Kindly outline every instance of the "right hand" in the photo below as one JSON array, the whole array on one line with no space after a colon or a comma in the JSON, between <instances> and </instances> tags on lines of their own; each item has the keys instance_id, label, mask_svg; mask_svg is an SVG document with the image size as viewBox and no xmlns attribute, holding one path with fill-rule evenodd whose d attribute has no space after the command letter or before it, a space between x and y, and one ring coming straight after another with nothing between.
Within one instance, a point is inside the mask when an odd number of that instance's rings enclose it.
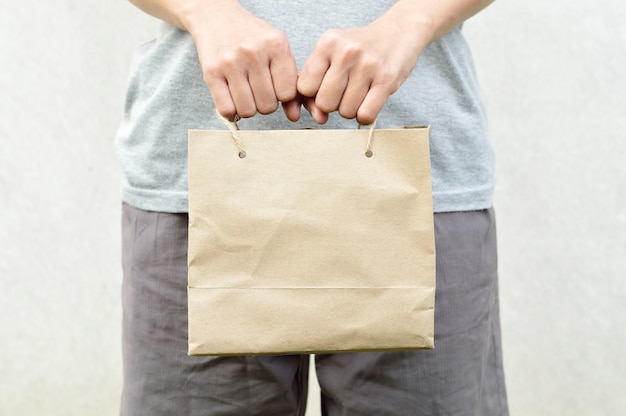
<instances>
[{"instance_id":1,"label":"right hand","mask_svg":"<svg viewBox=\"0 0 626 416\"><path fill-rule=\"evenodd\" d=\"M291 121L299 120L301 99L297 97L297 67L286 37L283 33L265 21L254 16L234 0L215 0L210 2L198 1L192 3L181 20L196 44L204 79L212 95L217 111L223 116L231 120L238 116L243 118L252 117L258 112L262 114L270 114L278 108L278 103L282 102L285 113Z\"/></svg>"}]
</instances>

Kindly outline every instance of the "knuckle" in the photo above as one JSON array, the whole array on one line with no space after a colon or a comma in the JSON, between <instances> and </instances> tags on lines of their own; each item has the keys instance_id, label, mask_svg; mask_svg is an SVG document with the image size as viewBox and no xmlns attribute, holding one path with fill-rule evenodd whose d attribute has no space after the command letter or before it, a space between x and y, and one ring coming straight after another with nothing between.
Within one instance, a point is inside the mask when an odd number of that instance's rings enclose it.
<instances>
[{"instance_id":1,"label":"knuckle","mask_svg":"<svg viewBox=\"0 0 626 416\"><path fill-rule=\"evenodd\" d=\"M332 29L327 31L323 33L319 40L319 44L328 46L336 44L341 38L340 33L340 31L336 29Z\"/></svg>"},{"instance_id":2,"label":"knuckle","mask_svg":"<svg viewBox=\"0 0 626 416\"><path fill-rule=\"evenodd\" d=\"M340 29L331 29L326 32L328 34L329 38L334 40L338 40L345 37L344 34L344 30Z\"/></svg>"},{"instance_id":3,"label":"knuckle","mask_svg":"<svg viewBox=\"0 0 626 416\"><path fill-rule=\"evenodd\" d=\"M256 108L248 107L242 107L244 108L239 108L237 109L237 113L240 117L244 118L248 118L252 117L257 113L257 109Z\"/></svg>"},{"instance_id":4,"label":"knuckle","mask_svg":"<svg viewBox=\"0 0 626 416\"><path fill-rule=\"evenodd\" d=\"M254 43L243 43L238 47L237 54L243 58L246 63L255 62L259 61L259 53L260 51L258 45Z\"/></svg>"},{"instance_id":5,"label":"knuckle","mask_svg":"<svg viewBox=\"0 0 626 416\"><path fill-rule=\"evenodd\" d=\"M278 103L275 99L273 102L267 102L258 104L258 112L261 114L265 115L270 114L274 112L278 109Z\"/></svg>"},{"instance_id":6,"label":"knuckle","mask_svg":"<svg viewBox=\"0 0 626 416\"><path fill-rule=\"evenodd\" d=\"M326 100L322 98L319 98L315 100L315 105L321 110L326 113L330 113L335 111L336 109L337 111L337 107L332 105L329 100Z\"/></svg>"},{"instance_id":7,"label":"knuckle","mask_svg":"<svg viewBox=\"0 0 626 416\"><path fill-rule=\"evenodd\" d=\"M363 125L369 125L373 123L377 116L377 112L370 108L362 107L358 109L356 116L359 123Z\"/></svg>"},{"instance_id":8,"label":"knuckle","mask_svg":"<svg viewBox=\"0 0 626 416\"><path fill-rule=\"evenodd\" d=\"M268 31L265 37L265 43L271 50L284 51L289 49L289 47L286 36L282 32L278 30Z\"/></svg>"},{"instance_id":9,"label":"knuckle","mask_svg":"<svg viewBox=\"0 0 626 416\"><path fill-rule=\"evenodd\" d=\"M345 108L341 106L340 107L338 111L341 117L345 118L346 119L353 119L355 118L357 114L355 110L351 108Z\"/></svg>"},{"instance_id":10,"label":"knuckle","mask_svg":"<svg viewBox=\"0 0 626 416\"><path fill-rule=\"evenodd\" d=\"M236 68L238 65L238 61L239 61L237 52L230 50L223 50L219 52L215 61L212 65L218 68L224 68L230 70Z\"/></svg>"},{"instance_id":11,"label":"knuckle","mask_svg":"<svg viewBox=\"0 0 626 416\"><path fill-rule=\"evenodd\" d=\"M371 125L374 121L377 118L369 114L363 114L362 116L360 112L357 117L358 121L361 125Z\"/></svg>"},{"instance_id":12,"label":"knuckle","mask_svg":"<svg viewBox=\"0 0 626 416\"><path fill-rule=\"evenodd\" d=\"M217 63L213 61L209 63L202 66L202 70L204 81L209 84L215 79L221 77L222 73L220 67Z\"/></svg>"},{"instance_id":13,"label":"knuckle","mask_svg":"<svg viewBox=\"0 0 626 416\"><path fill-rule=\"evenodd\" d=\"M236 111L234 107L216 106L217 108L218 113L223 117L229 119L229 120L234 118L236 114Z\"/></svg>"},{"instance_id":14,"label":"knuckle","mask_svg":"<svg viewBox=\"0 0 626 416\"><path fill-rule=\"evenodd\" d=\"M317 91L316 90L315 86L301 75L298 79L297 82L297 92L306 97L313 97Z\"/></svg>"},{"instance_id":15,"label":"knuckle","mask_svg":"<svg viewBox=\"0 0 626 416\"><path fill-rule=\"evenodd\" d=\"M347 43L341 46L341 50L338 54L338 59L341 64L346 64L353 63L357 61L362 61L363 50L360 46L354 43Z\"/></svg>"},{"instance_id":16,"label":"knuckle","mask_svg":"<svg viewBox=\"0 0 626 416\"><path fill-rule=\"evenodd\" d=\"M297 90L293 87L291 86L288 86L284 87L277 87L275 91L276 96L278 100L283 101L290 101L296 98L297 94Z\"/></svg>"},{"instance_id":17,"label":"knuckle","mask_svg":"<svg viewBox=\"0 0 626 416\"><path fill-rule=\"evenodd\" d=\"M388 94L391 94L398 90L400 83L398 79L397 75L394 70L386 69L380 70L377 74L374 84L378 85L384 89Z\"/></svg>"},{"instance_id":18,"label":"knuckle","mask_svg":"<svg viewBox=\"0 0 626 416\"><path fill-rule=\"evenodd\" d=\"M361 68L361 70L366 72L367 73L375 73L379 70L380 64L380 60L377 58L371 55L367 55L367 56L362 57L360 64Z\"/></svg>"}]
</instances>

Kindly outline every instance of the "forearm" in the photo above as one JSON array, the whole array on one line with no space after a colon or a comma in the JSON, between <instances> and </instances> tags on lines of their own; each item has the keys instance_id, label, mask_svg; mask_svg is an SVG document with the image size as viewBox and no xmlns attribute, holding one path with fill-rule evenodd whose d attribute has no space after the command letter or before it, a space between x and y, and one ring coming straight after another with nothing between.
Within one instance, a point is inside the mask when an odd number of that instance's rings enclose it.
<instances>
[{"instance_id":1,"label":"forearm","mask_svg":"<svg viewBox=\"0 0 626 416\"><path fill-rule=\"evenodd\" d=\"M236 0L128 0L134 5L143 11L169 24L185 31L192 32L201 26L206 26L207 19L220 16L215 10L224 9L228 7L240 7Z\"/></svg>"},{"instance_id":2,"label":"forearm","mask_svg":"<svg viewBox=\"0 0 626 416\"><path fill-rule=\"evenodd\" d=\"M365 27L328 31L320 39L302 68L298 81L298 90L304 97L314 97L316 106L324 113L337 111L345 118L357 118L361 124L369 124L374 121L388 98L401 86L415 66L424 48L485 7L494 0L398 0L382 15ZM319 123L321 118L315 118Z\"/></svg>"},{"instance_id":3,"label":"forearm","mask_svg":"<svg viewBox=\"0 0 626 416\"><path fill-rule=\"evenodd\" d=\"M419 35L421 43L429 43L438 39L457 26L491 4L495 0L399 0L385 13L377 20L391 22L395 25L400 25L403 29L416 31Z\"/></svg>"},{"instance_id":4,"label":"forearm","mask_svg":"<svg viewBox=\"0 0 626 416\"><path fill-rule=\"evenodd\" d=\"M129 0L135 5L147 13L190 33L196 44L205 81L210 89L218 111L225 117L251 117L257 112L268 114L275 110L279 101L286 105L285 111L290 120L297 120L299 116L298 92L305 97L305 103L318 123L324 123L329 112L337 111L346 118L357 118L364 124L369 124L375 119L388 97L396 91L409 75L425 47L490 4L494 0L399 0L381 16L366 27L328 31L320 39L304 65L299 76L288 42L284 34L266 22L253 16L235 0Z\"/></svg>"},{"instance_id":5,"label":"forearm","mask_svg":"<svg viewBox=\"0 0 626 416\"><path fill-rule=\"evenodd\" d=\"M190 33L195 43L204 80L210 91L217 110L222 116L232 119L236 116L251 117L257 113L266 114L274 112L282 101L288 119L297 120L300 114L299 105L288 104L296 99L297 67L286 37L281 31L250 13L236 0L129 0L135 5L147 13Z\"/></svg>"}]
</instances>

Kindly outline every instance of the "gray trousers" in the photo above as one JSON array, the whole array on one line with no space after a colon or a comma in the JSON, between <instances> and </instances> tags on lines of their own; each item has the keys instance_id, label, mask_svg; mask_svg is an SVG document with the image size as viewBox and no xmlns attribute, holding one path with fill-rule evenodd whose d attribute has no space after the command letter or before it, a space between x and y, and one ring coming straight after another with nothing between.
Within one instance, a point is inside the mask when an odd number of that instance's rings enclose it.
<instances>
[{"instance_id":1,"label":"gray trousers","mask_svg":"<svg viewBox=\"0 0 626 416\"><path fill-rule=\"evenodd\" d=\"M348 353L315 356L315 365L321 391L322 413L329 416L348 415L352 416L475 415L506 416L508 412L502 364L498 302L496 239L494 212L490 210L435 214L435 236L437 255L437 280L435 318L435 349L423 351ZM191 357L187 355L187 215L149 212L123 204L123 351L124 373L121 416L181 416L256 415L279 416L303 415L306 407L309 360L308 355L225 357Z\"/></svg>"}]
</instances>

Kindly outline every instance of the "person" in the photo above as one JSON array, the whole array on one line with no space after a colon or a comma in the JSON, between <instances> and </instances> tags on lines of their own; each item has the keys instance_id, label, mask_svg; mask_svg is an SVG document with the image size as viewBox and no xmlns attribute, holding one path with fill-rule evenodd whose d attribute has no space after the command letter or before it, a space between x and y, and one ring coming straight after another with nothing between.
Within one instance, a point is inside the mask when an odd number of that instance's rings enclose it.
<instances>
[{"instance_id":1,"label":"person","mask_svg":"<svg viewBox=\"0 0 626 416\"><path fill-rule=\"evenodd\" d=\"M122 415L303 415L306 406L309 356L188 357L187 352L186 280L187 274L187 129L223 129L214 111L231 120L240 118L245 129L284 129L306 127L350 128L377 120L379 126L431 125L431 153L437 269L434 350L329 354L314 356L321 394L321 406L323 415L508 415L502 360L499 312L495 221L492 205L494 162L483 105L470 52L462 34L463 22L486 7L492 0L315 0L131 0L137 7L165 22L159 37L137 49L131 70L124 113L116 138L123 175L123 366Z\"/></svg>"}]
</instances>

